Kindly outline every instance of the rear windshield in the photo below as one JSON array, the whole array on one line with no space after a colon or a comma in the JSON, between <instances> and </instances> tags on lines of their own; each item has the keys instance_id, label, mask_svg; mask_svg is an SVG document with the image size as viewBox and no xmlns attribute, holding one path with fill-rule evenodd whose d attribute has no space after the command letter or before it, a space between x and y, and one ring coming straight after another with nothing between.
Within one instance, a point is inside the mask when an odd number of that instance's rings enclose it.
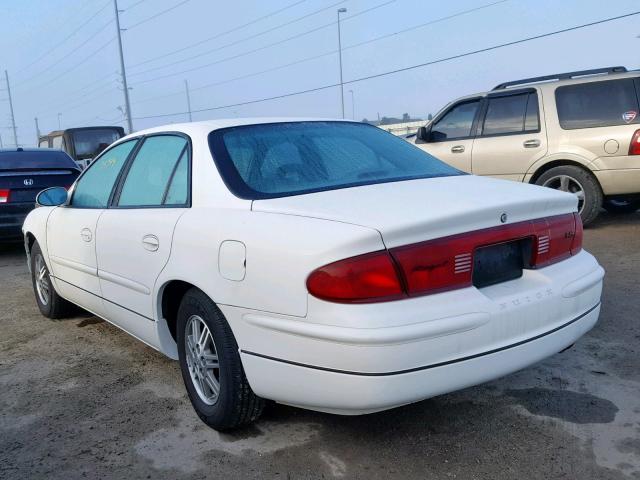
<instances>
[{"instance_id":1,"label":"rear windshield","mask_svg":"<svg viewBox=\"0 0 640 480\"><path fill-rule=\"evenodd\" d=\"M570 85L557 88L555 93L558 113L560 124L563 129L575 129L640 123L640 116L638 100L633 78Z\"/></svg>"},{"instance_id":2,"label":"rear windshield","mask_svg":"<svg viewBox=\"0 0 640 480\"><path fill-rule=\"evenodd\" d=\"M234 194L242 198L255 199L280 197L362 185L423 178L459 175L464 174L405 141L371 125L345 122L289 122L241 126L213 131L208 138L213 156L226 184Z\"/></svg>"},{"instance_id":3,"label":"rear windshield","mask_svg":"<svg viewBox=\"0 0 640 480\"><path fill-rule=\"evenodd\" d=\"M65 152L48 149L44 149L37 151L0 151L0 171L4 170L43 169L70 169L77 170L77 165Z\"/></svg>"},{"instance_id":4,"label":"rear windshield","mask_svg":"<svg viewBox=\"0 0 640 480\"><path fill-rule=\"evenodd\" d=\"M121 136L119 131L114 129L88 129L86 130L73 130L73 137L75 154L78 159L93 158L107 146L119 139Z\"/></svg>"}]
</instances>

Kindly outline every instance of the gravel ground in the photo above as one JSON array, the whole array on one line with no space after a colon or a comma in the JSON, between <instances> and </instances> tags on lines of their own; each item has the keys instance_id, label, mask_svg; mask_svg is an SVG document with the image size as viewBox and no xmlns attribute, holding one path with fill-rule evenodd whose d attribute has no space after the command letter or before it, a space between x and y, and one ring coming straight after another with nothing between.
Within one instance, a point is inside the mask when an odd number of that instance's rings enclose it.
<instances>
[{"instance_id":1,"label":"gravel ground","mask_svg":"<svg viewBox=\"0 0 640 480\"><path fill-rule=\"evenodd\" d=\"M257 425L233 434L218 434L200 422L188 402L177 365L101 319L86 316L53 322L39 315L21 247L0 247L0 478L15 479L135 478L166 479L201 478L324 478L593 479L640 479L640 362L638 358L640 297L640 214L613 217L605 215L585 233L585 247L597 256L607 271L601 318L596 327L572 348L532 367L493 382L390 411L362 417L339 417L272 404Z\"/></svg>"}]
</instances>

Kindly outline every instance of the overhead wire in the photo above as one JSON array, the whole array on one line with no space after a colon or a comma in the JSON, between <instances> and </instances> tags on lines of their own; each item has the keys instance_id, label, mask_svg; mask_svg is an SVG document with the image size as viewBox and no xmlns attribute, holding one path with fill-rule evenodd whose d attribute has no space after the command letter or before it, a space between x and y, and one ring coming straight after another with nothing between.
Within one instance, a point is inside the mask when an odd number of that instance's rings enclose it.
<instances>
[{"instance_id":1,"label":"overhead wire","mask_svg":"<svg viewBox=\"0 0 640 480\"><path fill-rule=\"evenodd\" d=\"M561 34L634 16L639 15L640 11L635 11L629 13L566 28L523 38L462 53L405 67L344 81L342 85L347 85L357 83L364 81L396 74L424 67L495 50ZM190 113L198 113L234 107L243 106L315 92L337 87L341 85L340 82L307 89L291 92L274 96L229 104L210 107L199 109L192 109ZM137 120L159 118L188 114L188 112L182 111L162 114L133 117Z\"/></svg>"}]
</instances>

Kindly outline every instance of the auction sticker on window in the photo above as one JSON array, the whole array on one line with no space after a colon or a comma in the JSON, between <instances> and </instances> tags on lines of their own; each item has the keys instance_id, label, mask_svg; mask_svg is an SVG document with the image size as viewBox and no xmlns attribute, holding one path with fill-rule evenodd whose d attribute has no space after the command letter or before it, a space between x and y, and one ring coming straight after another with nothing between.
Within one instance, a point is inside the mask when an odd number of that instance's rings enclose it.
<instances>
[{"instance_id":1,"label":"auction sticker on window","mask_svg":"<svg viewBox=\"0 0 640 480\"><path fill-rule=\"evenodd\" d=\"M635 111L626 111L628 112L624 112L622 115L623 120L627 123L629 123L633 122L637 115L637 112Z\"/></svg>"}]
</instances>

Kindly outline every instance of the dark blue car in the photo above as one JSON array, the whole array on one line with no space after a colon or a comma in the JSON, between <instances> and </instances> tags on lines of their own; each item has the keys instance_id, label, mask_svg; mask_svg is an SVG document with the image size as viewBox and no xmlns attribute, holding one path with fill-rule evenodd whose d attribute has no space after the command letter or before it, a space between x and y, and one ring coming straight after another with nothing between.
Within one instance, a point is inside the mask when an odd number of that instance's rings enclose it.
<instances>
[{"instance_id":1,"label":"dark blue car","mask_svg":"<svg viewBox=\"0 0 640 480\"><path fill-rule=\"evenodd\" d=\"M37 194L44 189L55 186L70 187L78 176L80 172L76 164L67 153L58 150L44 149L0 149L0 242L22 241L21 227L26 216L35 206L35 199Z\"/></svg>"}]
</instances>

